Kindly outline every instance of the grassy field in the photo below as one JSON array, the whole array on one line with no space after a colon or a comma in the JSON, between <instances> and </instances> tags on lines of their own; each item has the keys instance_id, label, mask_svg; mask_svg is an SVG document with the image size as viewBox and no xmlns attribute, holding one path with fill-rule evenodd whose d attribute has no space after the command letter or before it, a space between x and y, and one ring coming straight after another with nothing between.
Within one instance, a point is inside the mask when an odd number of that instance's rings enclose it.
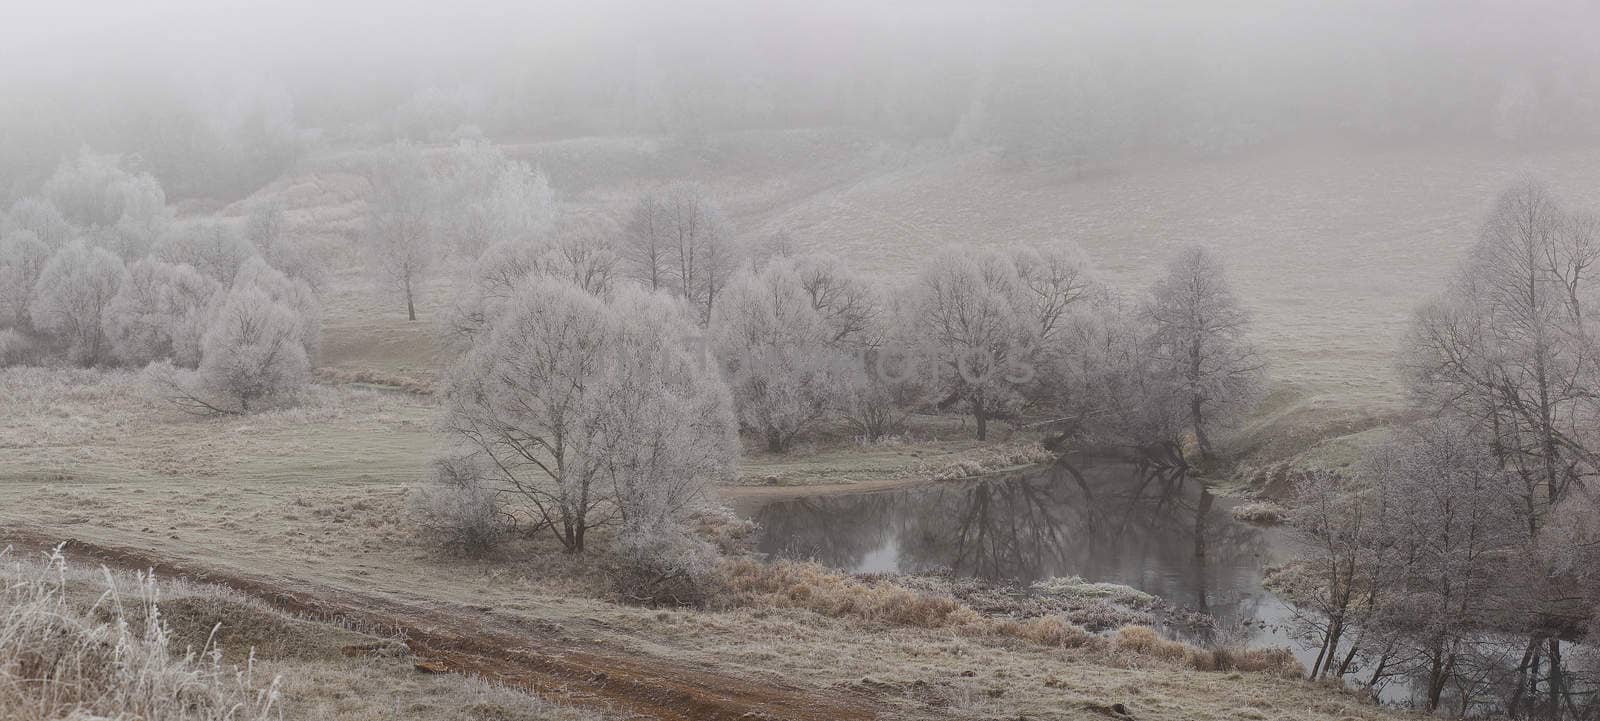
<instances>
[{"instance_id":1,"label":"grassy field","mask_svg":"<svg viewBox=\"0 0 1600 721\"><path fill-rule=\"evenodd\" d=\"M913 614L883 619L866 599L850 599L850 584L818 577L804 594L824 594L829 583L845 583L843 600L795 602L801 592L784 586L714 611L654 610L613 603L606 591L603 553L598 558L575 559L536 539L514 543L500 557L471 562L439 555L408 521L408 489L433 445L426 397L358 389L321 388L304 408L248 418L198 419L150 401L133 374L11 369L0 373L0 397L10 412L0 426L0 529L26 529L28 539L74 539L91 547L123 549L122 564L160 565L167 574L248 580L256 598L341 601L326 612L348 621L363 618L351 609L381 609L383 622L459 633L508 634L535 645L537 658L572 659L581 652L591 663L642 663L694 676L714 691L727 682L781 691L787 697L834 699L879 718L1100 718L1111 704L1124 702L1142 719L1385 718L1386 713L1351 696L1266 673L1197 671L1180 659L1104 647L1063 647L982 631L924 624ZM501 692L465 687L407 671L407 662L390 658L363 660L300 651L298 641L270 644L270 635L237 637L233 645L261 644L268 662L288 664L289 718L428 718L428 712ZM557 704L621 710L607 706L604 682L563 681L538 687ZM217 618L259 627L256 602L228 596L244 608L200 604ZM462 718L543 719L564 709ZM394 703L410 711L389 716Z\"/></svg>"},{"instance_id":2,"label":"grassy field","mask_svg":"<svg viewBox=\"0 0 1600 721\"><path fill-rule=\"evenodd\" d=\"M1275 395L1239 437L1250 452L1271 460L1323 438L1362 431L1401 412L1404 404L1393 366L1394 352L1414 306L1438 289L1475 234L1497 191L1521 176L1541 177L1574 207L1600 208L1600 148L1527 149L1449 145L1394 148L1332 144L1219 159L1140 163L1090 172L1018 167L982 153L953 154L900 147L846 132L742 133L715 139L703 148L683 149L657 140L599 138L507 146L507 151L546 169L561 202L622 213L641 190L682 177L705 182L741 230L756 238L786 228L805 247L834 252L891 283L904 280L930 250L948 243L993 244L1066 238L1083 245L1109 282L1132 293L1144 288L1180 244L1206 243L1227 261L1237 294L1255 316L1255 339L1266 353ZM440 361L433 349L431 320L449 299L448 277L430 286L419 323L406 323L399 303L371 288L350 248L364 207L361 153L345 153L306 162L301 172L224 211L237 214L267 199L283 203L299 232L322 238L338 271L325 299L326 365L352 378L366 371L424 380Z\"/></svg>"},{"instance_id":3,"label":"grassy field","mask_svg":"<svg viewBox=\"0 0 1600 721\"><path fill-rule=\"evenodd\" d=\"M540 540L518 541L498 558L468 562L441 556L417 535L408 517L408 493L439 448L432 398L380 386L430 387L441 364L432 323L450 297L447 273L428 288L415 324L360 271L353 246L364 202L359 153L316 160L226 213L272 198L288 206L290 221L327 247L332 278L325 292L323 380L354 383L318 385L300 408L243 418L186 417L149 394L135 372L0 369L0 528L27 529L30 538L72 538L271 589L271 598L338 600L378 609L419 629L469 628L485 639L539 638L530 665L597 648L593 662L617 675L640 658L733 698L756 687L886 718L1105 718L1118 702L1143 719L1345 719L1390 717L1346 694L1269 674L1203 671L1158 654L1044 644L1008 635L897 622L846 610L860 605L799 602L808 590L794 589L709 611L652 610L616 604L607 596L603 562L565 557ZM1207 242L1229 259L1238 295L1257 313L1256 335L1272 362L1273 393L1234 439L1252 457L1283 458L1323 442L1318 457L1335 464L1404 409L1389 358L1412 305L1439 286L1501 184L1527 171L1541 175L1577 205L1600 205L1600 151L1318 149L1080 175L1005 167L987 156L925 154L823 133L737 136L696 154L644 141L586 140L512 147L547 169L565 202L621 209L638 189L683 176L706 181L742 228L756 234L788 228L809 247L833 251L890 279L903 279L929 249L948 242L988 243L1066 237L1085 245L1110 280L1133 289L1147 282L1178 243ZM902 439L861 447L842 433L824 434L781 457L750 449L736 483L720 491L730 499L823 491L860 490L996 470L1039 458L1037 439L1020 433L989 444L973 443L959 418L919 418ZM295 718L423 718L505 692L412 672L405 661L317 658L284 660ZM618 685L599 673L572 681L529 683L548 696L625 719L630 710L605 706ZM534 710L486 711L462 718L566 718L566 709L533 705ZM283 608L228 608L228 616L283 612ZM656 694L668 678L635 680Z\"/></svg>"}]
</instances>

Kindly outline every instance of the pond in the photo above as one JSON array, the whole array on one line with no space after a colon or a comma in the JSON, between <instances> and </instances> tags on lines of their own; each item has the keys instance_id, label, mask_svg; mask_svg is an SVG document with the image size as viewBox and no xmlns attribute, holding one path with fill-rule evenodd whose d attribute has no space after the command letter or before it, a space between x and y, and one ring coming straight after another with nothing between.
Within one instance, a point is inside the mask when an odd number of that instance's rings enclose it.
<instances>
[{"instance_id":1,"label":"pond","mask_svg":"<svg viewBox=\"0 0 1600 721\"><path fill-rule=\"evenodd\" d=\"M1262 586L1264 569L1287 559L1290 545L1284 532L1241 523L1231 516L1234 500L1213 495L1204 485L1179 471L1125 463L1099 461L1055 464L972 481L939 483L903 490L778 500L740 509L759 523L758 550L774 557L811 560L849 572L948 573L1022 585L1052 577L1078 576L1089 581L1123 584L1159 596L1172 605L1208 614L1217 620L1216 629L1168 631L1198 643L1231 642L1290 647L1308 668L1318 650L1292 640L1286 630L1292 609Z\"/></svg>"}]
</instances>

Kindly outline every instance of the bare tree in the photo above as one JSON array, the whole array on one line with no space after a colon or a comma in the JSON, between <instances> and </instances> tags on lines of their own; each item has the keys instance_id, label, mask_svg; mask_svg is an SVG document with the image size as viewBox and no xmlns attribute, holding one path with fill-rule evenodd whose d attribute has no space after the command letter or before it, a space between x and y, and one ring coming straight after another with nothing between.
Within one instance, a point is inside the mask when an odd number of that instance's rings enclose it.
<instances>
[{"instance_id":1,"label":"bare tree","mask_svg":"<svg viewBox=\"0 0 1600 721\"><path fill-rule=\"evenodd\" d=\"M1518 485L1514 500L1523 521L1522 597L1515 605L1529 631L1528 647L1519 667L1510 706L1554 718L1570 700L1559 635L1549 628L1572 623L1571 568L1550 546L1547 527L1598 469L1593 428L1600 416L1597 398L1600 349L1593 336L1588 275L1600 253L1593 219L1567 212L1541 183L1524 180L1502 193L1482 229L1477 246L1453 278L1448 291L1419 310L1406 343L1403 366L1418 400L1431 411L1462 415L1483 427L1498 464L1512 473ZM1547 680L1540 692L1541 672Z\"/></svg>"},{"instance_id":2,"label":"bare tree","mask_svg":"<svg viewBox=\"0 0 1600 721\"><path fill-rule=\"evenodd\" d=\"M202 275L191 266L170 264L147 258L128 265L128 276L110 302L103 315L104 329L117 357L125 363L143 365L158 360L168 359L178 366L197 367L201 357L201 341L222 290L220 283Z\"/></svg>"},{"instance_id":3,"label":"bare tree","mask_svg":"<svg viewBox=\"0 0 1600 721\"><path fill-rule=\"evenodd\" d=\"M1188 410L1188 425L1195 436L1203 459L1215 456L1210 430L1252 405L1259 396L1264 366L1257 351L1246 340L1249 318L1232 293L1220 261L1204 248L1192 247L1182 251L1168 266L1166 274L1154 284L1145 313L1151 324L1152 341L1151 348L1155 361L1169 373Z\"/></svg>"},{"instance_id":4,"label":"bare tree","mask_svg":"<svg viewBox=\"0 0 1600 721\"><path fill-rule=\"evenodd\" d=\"M633 277L653 289L668 289L679 294L700 310L702 324L707 323L717 299L743 260L742 251L720 210L701 186L682 183L642 198L635 207L628 223L624 256Z\"/></svg>"},{"instance_id":5,"label":"bare tree","mask_svg":"<svg viewBox=\"0 0 1600 721\"><path fill-rule=\"evenodd\" d=\"M374 169L369 179L372 187L366 220L365 241L369 269L381 285L405 299L408 320L416 321L416 298L430 277L440 250L436 241L438 215L432 166L419 148L405 142L387 147L376 160Z\"/></svg>"},{"instance_id":6,"label":"bare tree","mask_svg":"<svg viewBox=\"0 0 1600 721\"><path fill-rule=\"evenodd\" d=\"M498 483L523 502L539 529L549 528L569 552L583 552L589 529L620 520L626 529L662 504L681 505L689 489L731 472L733 423L725 392L681 344L688 327L660 298L629 295L613 306L565 281L531 275L447 375L442 426L455 441L482 458ZM692 422L685 422L684 409L693 409Z\"/></svg>"},{"instance_id":7,"label":"bare tree","mask_svg":"<svg viewBox=\"0 0 1600 721\"><path fill-rule=\"evenodd\" d=\"M33 326L65 346L68 359L80 365L93 365L106 361L111 350L103 329L103 315L127 274L121 258L101 248L91 248L81 241L75 241L56 252L45 266L34 286L29 311Z\"/></svg>"}]
</instances>

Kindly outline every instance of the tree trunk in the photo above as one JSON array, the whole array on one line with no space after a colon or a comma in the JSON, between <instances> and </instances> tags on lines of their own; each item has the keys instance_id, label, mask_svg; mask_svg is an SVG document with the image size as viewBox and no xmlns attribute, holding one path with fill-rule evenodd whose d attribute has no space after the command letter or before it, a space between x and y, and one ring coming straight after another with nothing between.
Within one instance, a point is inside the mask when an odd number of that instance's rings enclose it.
<instances>
[{"instance_id":1,"label":"tree trunk","mask_svg":"<svg viewBox=\"0 0 1600 721\"><path fill-rule=\"evenodd\" d=\"M987 440L988 411L981 403L974 405L974 414L976 426L976 434L977 440L982 441Z\"/></svg>"},{"instance_id":2,"label":"tree trunk","mask_svg":"<svg viewBox=\"0 0 1600 721\"><path fill-rule=\"evenodd\" d=\"M767 450L772 453L782 453L786 450L782 435L775 428L768 428L766 432L766 440Z\"/></svg>"},{"instance_id":3,"label":"tree trunk","mask_svg":"<svg viewBox=\"0 0 1600 721\"><path fill-rule=\"evenodd\" d=\"M1202 407L1202 399L1196 394L1191 400L1191 412L1192 424L1201 455L1202 460L1210 460L1213 455L1213 449L1209 438L1205 431Z\"/></svg>"},{"instance_id":4,"label":"tree trunk","mask_svg":"<svg viewBox=\"0 0 1600 721\"><path fill-rule=\"evenodd\" d=\"M1548 641L1550 674L1549 679L1549 697L1550 711L1548 717L1556 721L1560 721L1563 715L1562 698L1565 694L1560 645L1560 640L1553 636Z\"/></svg>"},{"instance_id":5,"label":"tree trunk","mask_svg":"<svg viewBox=\"0 0 1600 721\"><path fill-rule=\"evenodd\" d=\"M405 291L408 316L408 321L413 321L417 320L410 280L408 279L405 285Z\"/></svg>"}]
</instances>

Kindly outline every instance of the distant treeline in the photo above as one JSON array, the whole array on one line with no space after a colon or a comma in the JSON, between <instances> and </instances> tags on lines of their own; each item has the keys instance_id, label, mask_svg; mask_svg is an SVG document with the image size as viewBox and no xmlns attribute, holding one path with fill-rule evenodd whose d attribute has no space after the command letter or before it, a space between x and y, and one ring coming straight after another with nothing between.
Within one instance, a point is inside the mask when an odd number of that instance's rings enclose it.
<instances>
[{"instance_id":1,"label":"distant treeline","mask_svg":"<svg viewBox=\"0 0 1600 721\"><path fill-rule=\"evenodd\" d=\"M421 48L353 65L329 52L208 72L200 59L184 70L143 68L136 58L112 68L77 69L65 79L8 78L7 103L0 110L0 200L9 201L47 176L60 158L86 143L97 151L138 156L174 197L239 197L277 175L310 147L408 139L427 143L474 137L526 140L599 135L659 134L692 143L721 131L810 127L857 127L896 141L989 147L1025 163L1095 163L1137 152L1213 153L1331 134L1390 141L1448 136L1513 141L1588 138L1600 127L1600 55L1585 29L1600 26L1600 10L1583 2L1503 3L1236 3L1207 10L1108 10L1072 4L998 10L904 7L838 10L776 4L717 13L646 11L606 19L586 32L443 58Z\"/></svg>"}]
</instances>

